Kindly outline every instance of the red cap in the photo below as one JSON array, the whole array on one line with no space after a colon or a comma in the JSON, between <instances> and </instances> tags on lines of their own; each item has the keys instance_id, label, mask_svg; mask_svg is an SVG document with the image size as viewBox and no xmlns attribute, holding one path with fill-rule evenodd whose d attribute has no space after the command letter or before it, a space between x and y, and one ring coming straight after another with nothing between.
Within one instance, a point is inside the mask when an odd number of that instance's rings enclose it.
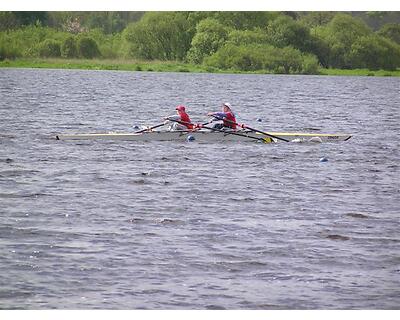
<instances>
[{"instance_id":1,"label":"red cap","mask_svg":"<svg viewBox=\"0 0 400 320\"><path fill-rule=\"evenodd\" d=\"M180 105L176 107L176 110L181 111L185 111L185 107L182 105Z\"/></svg>"}]
</instances>

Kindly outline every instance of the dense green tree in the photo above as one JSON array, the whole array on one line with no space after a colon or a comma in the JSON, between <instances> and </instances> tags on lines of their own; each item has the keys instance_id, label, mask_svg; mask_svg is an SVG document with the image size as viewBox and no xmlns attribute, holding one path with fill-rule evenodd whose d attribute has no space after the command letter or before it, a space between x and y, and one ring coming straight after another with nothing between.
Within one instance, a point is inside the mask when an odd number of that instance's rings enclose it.
<instances>
[{"instance_id":1,"label":"dense green tree","mask_svg":"<svg viewBox=\"0 0 400 320\"><path fill-rule=\"evenodd\" d=\"M287 16L295 20L299 19L300 15L298 12L294 11L282 11L282 14L285 16Z\"/></svg>"},{"instance_id":2,"label":"dense green tree","mask_svg":"<svg viewBox=\"0 0 400 320\"><path fill-rule=\"evenodd\" d=\"M19 22L17 18L13 12L0 12L0 31L4 31L14 29L18 27L19 26Z\"/></svg>"},{"instance_id":3,"label":"dense green tree","mask_svg":"<svg viewBox=\"0 0 400 320\"><path fill-rule=\"evenodd\" d=\"M279 61L279 65L282 66L285 74L294 73L299 73L301 72L302 62L302 56L300 51L299 50L292 47L286 47L282 48L279 56L278 57Z\"/></svg>"},{"instance_id":4,"label":"dense green tree","mask_svg":"<svg viewBox=\"0 0 400 320\"><path fill-rule=\"evenodd\" d=\"M220 11L218 12L214 12L211 17L217 20L222 24L230 28L233 28L239 30L251 30L257 28L265 28L268 24L268 22L274 20L280 14L277 12L264 12L260 11L256 12L246 11L239 11L235 12L225 11Z\"/></svg>"},{"instance_id":5,"label":"dense green tree","mask_svg":"<svg viewBox=\"0 0 400 320\"><path fill-rule=\"evenodd\" d=\"M349 54L349 59L353 68L367 68L371 70L376 70L380 69L393 70L400 66L400 46L385 38L375 35L371 35L367 36L363 36L353 43L351 50Z\"/></svg>"},{"instance_id":6,"label":"dense green tree","mask_svg":"<svg viewBox=\"0 0 400 320\"><path fill-rule=\"evenodd\" d=\"M329 31L329 35L335 40L341 43L346 49L350 48L353 43L360 37L368 35L372 33L372 31L362 20L355 18L348 14L342 14L338 13L327 25Z\"/></svg>"},{"instance_id":7,"label":"dense green tree","mask_svg":"<svg viewBox=\"0 0 400 320\"><path fill-rule=\"evenodd\" d=\"M14 13L14 14L17 18L21 26L22 25L27 25L34 24L38 22L42 25L44 26L47 24L48 20L48 13L44 11L17 11L12 13Z\"/></svg>"},{"instance_id":8,"label":"dense green tree","mask_svg":"<svg viewBox=\"0 0 400 320\"><path fill-rule=\"evenodd\" d=\"M305 54L304 56L303 54L302 69L302 74L318 74L318 70L320 66L319 63L318 59L315 55L311 54Z\"/></svg>"},{"instance_id":9,"label":"dense green tree","mask_svg":"<svg viewBox=\"0 0 400 320\"><path fill-rule=\"evenodd\" d=\"M150 12L145 14L140 21L127 27L124 32L124 36L129 46L129 55L134 57L146 59L175 60L183 60L189 49L193 34L189 31L190 27L187 13L173 12Z\"/></svg>"},{"instance_id":10,"label":"dense green tree","mask_svg":"<svg viewBox=\"0 0 400 320\"><path fill-rule=\"evenodd\" d=\"M211 18L208 18L201 21L197 26L196 31L197 31L191 42L191 47L188 53L188 60L194 63L201 63L205 57L211 55L217 51L227 40L230 29L219 22L215 19Z\"/></svg>"},{"instance_id":11,"label":"dense green tree","mask_svg":"<svg viewBox=\"0 0 400 320\"><path fill-rule=\"evenodd\" d=\"M400 44L400 23L391 23L384 25L378 32L378 34L387 38L397 43L398 44Z\"/></svg>"},{"instance_id":12,"label":"dense green tree","mask_svg":"<svg viewBox=\"0 0 400 320\"><path fill-rule=\"evenodd\" d=\"M7 59L14 59L19 57L22 55L19 49L14 46L16 45L8 43L6 43L0 36L0 61Z\"/></svg>"},{"instance_id":13,"label":"dense green tree","mask_svg":"<svg viewBox=\"0 0 400 320\"><path fill-rule=\"evenodd\" d=\"M234 30L229 33L227 41L237 45L259 44L264 44L268 43L268 38L266 32L260 29L256 29L254 30Z\"/></svg>"},{"instance_id":14,"label":"dense green tree","mask_svg":"<svg viewBox=\"0 0 400 320\"><path fill-rule=\"evenodd\" d=\"M330 62L330 59L329 61L331 51L329 42L324 38L319 37L314 34L312 34L310 40L308 53L310 53L314 55L318 58L319 63L324 67L328 67Z\"/></svg>"},{"instance_id":15,"label":"dense green tree","mask_svg":"<svg viewBox=\"0 0 400 320\"><path fill-rule=\"evenodd\" d=\"M104 33L109 34L113 33L120 32L124 29L125 23L117 12L96 12L90 14L87 19L85 25L90 29L96 28L101 29Z\"/></svg>"},{"instance_id":16,"label":"dense green tree","mask_svg":"<svg viewBox=\"0 0 400 320\"><path fill-rule=\"evenodd\" d=\"M308 52L312 49L311 41L310 29L304 25L292 19L291 17L283 15L274 20L268 24L267 31L269 42L274 46L282 48L286 46L292 46L300 50Z\"/></svg>"},{"instance_id":17,"label":"dense green tree","mask_svg":"<svg viewBox=\"0 0 400 320\"><path fill-rule=\"evenodd\" d=\"M62 44L61 47L61 56L64 58L74 58L78 57L77 41L76 41L75 37L71 36L67 38L66 38Z\"/></svg>"},{"instance_id":18,"label":"dense green tree","mask_svg":"<svg viewBox=\"0 0 400 320\"><path fill-rule=\"evenodd\" d=\"M321 44L323 44L321 48L324 49L324 44L329 46L328 61L326 65L331 67L342 68L351 68L351 62L349 58L351 47L359 38L372 34L372 31L362 20L355 18L348 14L339 13L325 26L317 27L312 30L316 38L319 38ZM325 65L323 61L320 62Z\"/></svg>"},{"instance_id":19,"label":"dense green tree","mask_svg":"<svg viewBox=\"0 0 400 320\"><path fill-rule=\"evenodd\" d=\"M205 58L205 63L206 65L222 69L238 69L244 71L251 71L260 70L264 69L265 63L265 51L268 47L254 44L249 46L241 45L236 45L232 43L227 43L211 56Z\"/></svg>"},{"instance_id":20,"label":"dense green tree","mask_svg":"<svg viewBox=\"0 0 400 320\"><path fill-rule=\"evenodd\" d=\"M299 50L292 47L277 48L273 46L256 44L248 45L236 45L232 43L227 43L216 52L212 56L205 58L205 65L223 69L238 69L244 71L266 70L270 72L279 73L310 73L318 69L318 61L316 57L310 54L303 56Z\"/></svg>"},{"instance_id":21,"label":"dense green tree","mask_svg":"<svg viewBox=\"0 0 400 320\"><path fill-rule=\"evenodd\" d=\"M326 11L327 12L310 12L305 15L300 19L303 23L311 28L312 27L320 26L325 25L331 21L335 15L335 13Z\"/></svg>"},{"instance_id":22,"label":"dense green tree","mask_svg":"<svg viewBox=\"0 0 400 320\"><path fill-rule=\"evenodd\" d=\"M61 56L60 43L57 41L50 39L45 39L39 46L39 55L42 57L59 57Z\"/></svg>"},{"instance_id":23,"label":"dense green tree","mask_svg":"<svg viewBox=\"0 0 400 320\"><path fill-rule=\"evenodd\" d=\"M98 46L96 42L93 38L85 36L81 38L80 38L77 43L77 47L79 55L80 56L84 58L91 59L100 56L100 52Z\"/></svg>"}]
</instances>

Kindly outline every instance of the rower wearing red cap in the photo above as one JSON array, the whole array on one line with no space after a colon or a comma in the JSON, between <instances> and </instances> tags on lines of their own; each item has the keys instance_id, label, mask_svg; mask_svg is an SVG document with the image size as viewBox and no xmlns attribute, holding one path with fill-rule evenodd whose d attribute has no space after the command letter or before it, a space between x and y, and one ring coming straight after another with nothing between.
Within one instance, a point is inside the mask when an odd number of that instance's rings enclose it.
<instances>
[{"instance_id":1,"label":"rower wearing red cap","mask_svg":"<svg viewBox=\"0 0 400 320\"><path fill-rule=\"evenodd\" d=\"M188 130L186 129L192 130L194 127L194 123L193 125L188 114L186 113L185 106L181 105L180 105L176 107L177 115L170 116L165 118L167 120L173 120L174 122L171 127L170 129L173 130ZM177 122L174 121L179 121Z\"/></svg>"},{"instance_id":2,"label":"rower wearing red cap","mask_svg":"<svg viewBox=\"0 0 400 320\"><path fill-rule=\"evenodd\" d=\"M220 129L225 128L229 128L235 130L236 130L236 119L231 107L230 103L223 103L222 107L223 111L224 112L215 112L213 113L211 112L206 115L211 116L213 116L219 119L222 119L223 123L219 123L214 126L216 128Z\"/></svg>"}]
</instances>

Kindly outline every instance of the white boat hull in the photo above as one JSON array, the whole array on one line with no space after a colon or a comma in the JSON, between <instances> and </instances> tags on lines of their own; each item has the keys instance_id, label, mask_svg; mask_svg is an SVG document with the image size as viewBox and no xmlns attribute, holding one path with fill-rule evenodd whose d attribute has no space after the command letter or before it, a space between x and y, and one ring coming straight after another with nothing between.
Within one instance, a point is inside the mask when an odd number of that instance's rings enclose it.
<instances>
[{"instance_id":1,"label":"white boat hull","mask_svg":"<svg viewBox=\"0 0 400 320\"><path fill-rule=\"evenodd\" d=\"M184 141L191 139L200 142L241 141L265 142L266 143L277 142L287 140L290 142L330 142L345 141L351 138L351 135L345 134L329 134L307 133L295 133L267 132L267 133L284 140L273 138L272 139L264 134L244 131L236 131L240 135L218 132L205 131L201 130L196 132L184 131L155 131L140 133L100 133L78 134L61 134L56 136L56 140L117 140L140 141Z\"/></svg>"}]
</instances>

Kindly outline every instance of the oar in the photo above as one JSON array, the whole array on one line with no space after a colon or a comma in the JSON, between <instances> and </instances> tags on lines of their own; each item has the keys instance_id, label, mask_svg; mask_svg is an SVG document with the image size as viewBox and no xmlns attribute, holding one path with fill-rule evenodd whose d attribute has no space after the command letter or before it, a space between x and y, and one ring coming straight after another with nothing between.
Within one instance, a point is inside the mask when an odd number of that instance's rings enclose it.
<instances>
[{"instance_id":1,"label":"oar","mask_svg":"<svg viewBox=\"0 0 400 320\"><path fill-rule=\"evenodd\" d=\"M135 133L141 133L146 131L150 131L151 130L165 125L167 123L163 123L147 128L134 132Z\"/></svg>"},{"instance_id":2,"label":"oar","mask_svg":"<svg viewBox=\"0 0 400 320\"><path fill-rule=\"evenodd\" d=\"M291 142L289 140L276 136L270 134L253 128L249 127L248 126L243 124L241 125L237 123L230 120L221 118L214 115L213 116L213 117L219 120L225 121L232 124L236 125L240 127L249 129L250 131L257 132L261 134L263 134L271 138L277 139L280 140L287 142Z\"/></svg>"},{"instance_id":3,"label":"oar","mask_svg":"<svg viewBox=\"0 0 400 320\"><path fill-rule=\"evenodd\" d=\"M266 143L270 143L271 141L271 139L259 138L251 136L245 135L239 133L226 131L214 128L203 126L201 127L212 131L219 132L226 134L230 134L239 136L256 140ZM168 119L171 121L179 123L184 125L190 123L182 121L173 119Z\"/></svg>"},{"instance_id":4,"label":"oar","mask_svg":"<svg viewBox=\"0 0 400 320\"><path fill-rule=\"evenodd\" d=\"M197 131L199 130L208 124L212 123L213 121L214 120L210 120L210 121L197 125L198 126L194 128L193 131Z\"/></svg>"}]
</instances>

